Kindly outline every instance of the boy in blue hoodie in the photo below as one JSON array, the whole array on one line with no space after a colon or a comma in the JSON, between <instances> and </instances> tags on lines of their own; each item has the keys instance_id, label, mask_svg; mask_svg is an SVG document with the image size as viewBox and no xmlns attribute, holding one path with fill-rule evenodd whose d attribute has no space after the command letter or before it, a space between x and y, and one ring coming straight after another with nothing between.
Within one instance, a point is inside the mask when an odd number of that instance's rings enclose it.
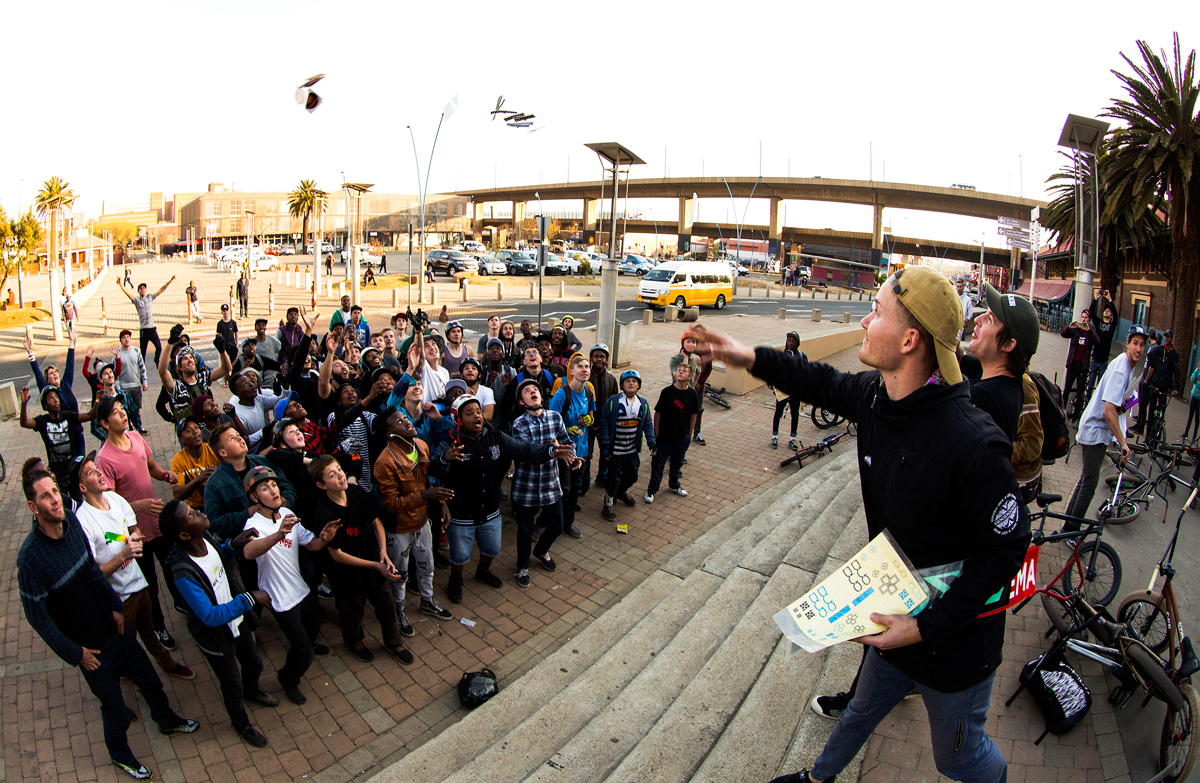
<instances>
[{"instance_id":1,"label":"boy in blue hoodie","mask_svg":"<svg viewBox=\"0 0 1200 783\"><path fill-rule=\"evenodd\" d=\"M643 433L652 456L657 452L657 446L651 411L647 400L639 395L642 380L636 370L628 370L621 374L620 382L621 392L608 398L602 407L598 435L601 456L608 464L605 486L603 517L611 522L616 520L614 500L618 498L630 508L637 504L627 491L637 482Z\"/></svg>"}]
</instances>

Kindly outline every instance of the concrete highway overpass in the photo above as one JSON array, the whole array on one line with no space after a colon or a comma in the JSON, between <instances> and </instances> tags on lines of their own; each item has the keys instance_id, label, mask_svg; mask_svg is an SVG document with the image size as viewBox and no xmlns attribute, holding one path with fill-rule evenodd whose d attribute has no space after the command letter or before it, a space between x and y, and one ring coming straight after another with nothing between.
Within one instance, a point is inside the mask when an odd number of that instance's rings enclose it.
<instances>
[{"instance_id":1,"label":"concrete highway overpass","mask_svg":"<svg viewBox=\"0 0 1200 783\"><path fill-rule=\"evenodd\" d=\"M874 249L970 261L979 259L979 247L923 238L883 237L883 211L888 207L992 219L1002 216L1029 221L1033 208L1046 206L1042 201L965 189L912 184L822 178L683 177L634 179L622 184L622 196L637 199L676 199L679 207L676 222L640 220L621 221L620 230L645 234L676 234L681 241L693 235L730 238L738 233L736 225L693 222L695 199L724 199L730 196L769 200L770 225L763 226L742 225L742 239L763 238L776 242L803 243ZM520 186L460 191L454 195L471 198L473 229L524 220L528 202L545 201L580 201L581 231L598 231L602 220L601 195L611 198L612 188L609 182L586 182ZM873 206L873 221L869 232L856 232L785 227L781 218L784 200L819 201ZM985 264L1008 267L1016 260L1016 252L1004 246L985 249ZM511 204L511 218L489 218L488 204Z\"/></svg>"}]
</instances>

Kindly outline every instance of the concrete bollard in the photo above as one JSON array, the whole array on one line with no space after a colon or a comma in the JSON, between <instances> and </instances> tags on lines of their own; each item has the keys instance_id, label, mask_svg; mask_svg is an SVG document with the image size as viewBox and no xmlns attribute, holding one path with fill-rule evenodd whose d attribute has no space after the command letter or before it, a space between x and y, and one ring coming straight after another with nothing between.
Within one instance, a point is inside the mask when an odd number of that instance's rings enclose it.
<instances>
[{"instance_id":1,"label":"concrete bollard","mask_svg":"<svg viewBox=\"0 0 1200 783\"><path fill-rule=\"evenodd\" d=\"M863 293L861 290L859 293L859 301L862 301L863 299Z\"/></svg>"},{"instance_id":2,"label":"concrete bollard","mask_svg":"<svg viewBox=\"0 0 1200 783\"><path fill-rule=\"evenodd\" d=\"M497 301L503 301L503 282L497 282L496 287L496 295Z\"/></svg>"},{"instance_id":3,"label":"concrete bollard","mask_svg":"<svg viewBox=\"0 0 1200 783\"><path fill-rule=\"evenodd\" d=\"M772 285L768 283L765 290L765 298L769 299L771 295Z\"/></svg>"},{"instance_id":4,"label":"concrete bollard","mask_svg":"<svg viewBox=\"0 0 1200 783\"><path fill-rule=\"evenodd\" d=\"M558 296L561 300L565 295L565 281L560 280L558 284Z\"/></svg>"},{"instance_id":5,"label":"concrete bollard","mask_svg":"<svg viewBox=\"0 0 1200 783\"><path fill-rule=\"evenodd\" d=\"M840 288L837 294L837 298L840 302L841 298L841 291Z\"/></svg>"},{"instance_id":6,"label":"concrete bollard","mask_svg":"<svg viewBox=\"0 0 1200 783\"><path fill-rule=\"evenodd\" d=\"M308 291L312 291L312 272L310 269L306 269L304 275L304 285L303 290Z\"/></svg>"},{"instance_id":7,"label":"concrete bollard","mask_svg":"<svg viewBox=\"0 0 1200 783\"><path fill-rule=\"evenodd\" d=\"M282 268L278 267L276 269L276 283L282 283L283 279L282 277L283 271L282 273Z\"/></svg>"},{"instance_id":8,"label":"concrete bollard","mask_svg":"<svg viewBox=\"0 0 1200 783\"><path fill-rule=\"evenodd\" d=\"M294 270L295 276L295 287L298 289L303 289L304 283L299 266Z\"/></svg>"},{"instance_id":9,"label":"concrete bollard","mask_svg":"<svg viewBox=\"0 0 1200 783\"><path fill-rule=\"evenodd\" d=\"M339 299L346 294L346 285L345 280L338 281L338 295Z\"/></svg>"},{"instance_id":10,"label":"concrete bollard","mask_svg":"<svg viewBox=\"0 0 1200 783\"><path fill-rule=\"evenodd\" d=\"M430 305L437 305L438 289L432 285L429 289L430 297Z\"/></svg>"},{"instance_id":11,"label":"concrete bollard","mask_svg":"<svg viewBox=\"0 0 1200 783\"><path fill-rule=\"evenodd\" d=\"M826 287L824 293L824 297L827 301L829 297L829 291L828 287Z\"/></svg>"},{"instance_id":12,"label":"concrete bollard","mask_svg":"<svg viewBox=\"0 0 1200 783\"><path fill-rule=\"evenodd\" d=\"M292 271L290 267L285 267L285 285L290 287L292 284Z\"/></svg>"},{"instance_id":13,"label":"concrete bollard","mask_svg":"<svg viewBox=\"0 0 1200 783\"><path fill-rule=\"evenodd\" d=\"M812 311L812 322L821 322L822 318L822 310L814 308Z\"/></svg>"},{"instance_id":14,"label":"concrete bollard","mask_svg":"<svg viewBox=\"0 0 1200 783\"><path fill-rule=\"evenodd\" d=\"M642 323L648 326L653 324L653 310L648 307L642 312Z\"/></svg>"},{"instance_id":15,"label":"concrete bollard","mask_svg":"<svg viewBox=\"0 0 1200 783\"><path fill-rule=\"evenodd\" d=\"M675 305L667 305L664 310L664 321L668 323L677 322L679 310Z\"/></svg>"},{"instance_id":16,"label":"concrete bollard","mask_svg":"<svg viewBox=\"0 0 1200 783\"><path fill-rule=\"evenodd\" d=\"M395 287L392 291L392 306L395 310L399 308L399 289Z\"/></svg>"},{"instance_id":17,"label":"concrete bollard","mask_svg":"<svg viewBox=\"0 0 1200 783\"><path fill-rule=\"evenodd\" d=\"M333 290L332 292L332 280L328 277L326 277L325 296L332 299Z\"/></svg>"},{"instance_id":18,"label":"concrete bollard","mask_svg":"<svg viewBox=\"0 0 1200 783\"><path fill-rule=\"evenodd\" d=\"M462 296L462 302L469 302L470 298L469 294L470 286L469 281L464 279L461 284Z\"/></svg>"},{"instance_id":19,"label":"concrete bollard","mask_svg":"<svg viewBox=\"0 0 1200 783\"><path fill-rule=\"evenodd\" d=\"M699 306L686 307L680 311L680 316L679 320L685 322L696 322L699 318Z\"/></svg>"},{"instance_id":20,"label":"concrete bollard","mask_svg":"<svg viewBox=\"0 0 1200 783\"><path fill-rule=\"evenodd\" d=\"M843 322L848 324L852 322L852 315L848 312L843 312Z\"/></svg>"},{"instance_id":21,"label":"concrete bollard","mask_svg":"<svg viewBox=\"0 0 1200 783\"><path fill-rule=\"evenodd\" d=\"M531 281L529 284L529 293L528 297L531 301L536 298L535 283Z\"/></svg>"},{"instance_id":22,"label":"concrete bollard","mask_svg":"<svg viewBox=\"0 0 1200 783\"><path fill-rule=\"evenodd\" d=\"M786 320L787 312L785 308L780 308L778 311L778 320Z\"/></svg>"}]
</instances>

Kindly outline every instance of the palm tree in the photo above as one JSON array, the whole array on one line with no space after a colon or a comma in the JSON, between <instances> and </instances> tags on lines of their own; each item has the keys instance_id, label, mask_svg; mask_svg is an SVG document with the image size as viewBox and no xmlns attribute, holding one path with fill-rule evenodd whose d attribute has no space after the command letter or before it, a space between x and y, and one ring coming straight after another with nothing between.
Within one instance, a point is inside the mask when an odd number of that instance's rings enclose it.
<instances>
[{"instance_id":1,"label":"palm tree","mask_svg":"<svg viewBox=\"0 0 1200 783\"><path fill-rule=\"evenodd\" d=\"M1066 152L1060 153L1070 161L1047 179L1053 197L1046 209L1042 210L1040 221L1054 236L1054 244L1061 244L1069 239L1074 243L1076 227L1076 177L1081 177L1090 182L1095 171L1098 175L1101 216L1098 243L1101 289L1116 292L1121 280L1120 261L1151 247L1151 237L1166 226L1162 218L1161 200L1136 217L1132 199L1128 191L1115 191L1109 173L1112 152L1110 143L1106 139L1097 158L1081 155L1079 162L1081 168L1077 170L1074 158Z\"/></svg>"},{"instance_id":2,"label":"palm tree","mask_svg":"<svg viewBox=\"0 0 1200 783\"><path fill-rule=\"evenodd\" d=\"M1194 49L1183 62L1178 33L1174 35L1173 62L1168 66L1166 52L1155 53L1143 40L1136 41L1143 62L1140 66L1122 54L1134 75L1115 72L1129 97L1116 99L1102 114L1125 123L1113 132L1110 176L1116 189L1129 195L1134 217L1139 218L1166 198L1172 247L1168 284L1174 287L1171 322L1181 356L1189 357L1194 329L1194 304L1200 282L1200 174L1194 167L1200 156L1200 116L1196 115L1200 89L1196 81ZM1110 203L1106 212L1116 207Z\"/></svg>"},{"instance_id":3,"label":"palm tree","mask_svg":"<svg viewBox=\"0 0 1200 783\"><path fill-rule=\"evenodd\" d=\"M326 199L327 193L317 188L314 180L301 180L297 188L289 194L288 208L291 216L302 218L302 237L307 238L309 221L316 212L323 214L326 208ZM319 256L320 252L317 237L313 236L314 256Z\"/></svg>"},{"instance_id":4,"label":"palm tree","mask_svg":"<svg viewBox=\"0 0 1200 783\"><path fill-rule=\"evenodd\" d=\"M51 228L49 233L48 264L52 266L57 262L57 237L59 212L73 204L75 196L70 188L69 183L57 176L53 176L43 184L42 190L36 196L35 203L38 214L44 217L48 212L51 220Z\"/></svg>"}]
</instances>

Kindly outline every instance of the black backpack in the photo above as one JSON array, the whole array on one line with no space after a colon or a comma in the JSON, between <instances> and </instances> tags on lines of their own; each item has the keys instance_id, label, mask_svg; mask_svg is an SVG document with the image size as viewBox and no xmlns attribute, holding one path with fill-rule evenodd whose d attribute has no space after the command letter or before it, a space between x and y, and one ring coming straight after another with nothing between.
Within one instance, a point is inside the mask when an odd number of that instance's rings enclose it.
<instances>
[{"instance_id":1,"label":"black backpack","mask_svg":"<svg viewBox=\"0 0 1200 783\"><path fill-rule=\"evenodd\" d=\"M1035 745L1040 744L1048 732L1057 735L1066 734L1086 716L1092 704L1091 694L1079 675L1059 655L1048 659L1043 655L1025 665L1019 676L1019 681L1024 684L1042 713L1046 724L1046 729L1036 741Z\"/></svg>"},{"instance_id":2,"label":"black backpack","mask_svg":"<svg viewBox=\"0 0 1200 783\"><path fill-rule=\"evenodd\" d=\"M1043 432L1042 460L1055 460L1065 456L1071 445L1071 433L1067 423L1067 417L1061 390L1041 373L1030 371L1029 375L1036 385L1039 396L1039 411Z\"/></svg>"}]
</instances>

